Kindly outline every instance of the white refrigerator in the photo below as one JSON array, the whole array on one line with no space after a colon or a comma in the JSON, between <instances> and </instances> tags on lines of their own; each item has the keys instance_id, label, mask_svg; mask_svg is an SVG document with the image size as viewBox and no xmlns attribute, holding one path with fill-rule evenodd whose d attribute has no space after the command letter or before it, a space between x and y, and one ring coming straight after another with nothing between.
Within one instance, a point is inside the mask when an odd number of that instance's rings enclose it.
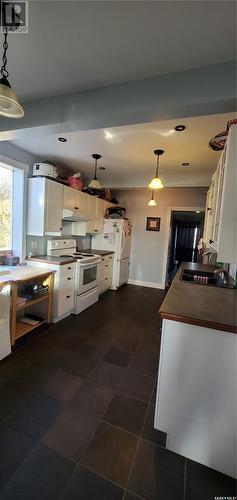
<instances>
[{"instance_id":1,"label":"white refrigerator","mask_svg":"<svg viewBox=\"0 0 237 500\"><path fill-rule=\"evenodd\" d=\"M130 250L131 246L131 241L132 225L130 220L126 219L104 219L104 229L102 234L99 234L92 237L92 249L96 250L107 250L115 253L114 254L112 284L112 289L115 290L128 281L129 277Z\"/></svg>"}]
</instances>

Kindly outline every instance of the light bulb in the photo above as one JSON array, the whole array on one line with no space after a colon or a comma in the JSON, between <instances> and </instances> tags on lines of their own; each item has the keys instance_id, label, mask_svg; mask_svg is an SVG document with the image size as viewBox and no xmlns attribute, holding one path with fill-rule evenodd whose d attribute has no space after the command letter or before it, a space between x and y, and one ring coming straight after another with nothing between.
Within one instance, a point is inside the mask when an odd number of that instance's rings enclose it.
<instances>
[{"instance_id":1,"label":"light bulb","mask_svg":"<svg viewBox=\"0 0 237 500\"><path fill-rule=\"evenodd\" d=\"M11 102L4 98L0 98L0 108L2 108L4 110L9 110L11 107Z\"/></svg>"},{"instance_id":2,"label":"light bulb","mask_svg":"<svg viewBox=\"0 0 237 500\"><path fill-rule=\"evenodd\" d=\"M155 189L154 190L163 188L164 187L162 183L160 178L156 176L155 176L150 183L148 187L151 189Z\"/></svg>"},{"instance_id":3,"label":"light bulb","mask_svg":"<svg viewBox=\"0 0 237 500\"><path fill-rule=\"evenodd\" d=\"M155 200L153 199L152 199L148 202L148 206L153 206L151 207L157 206L157 204Z\"/></svg>"}]
</instances>

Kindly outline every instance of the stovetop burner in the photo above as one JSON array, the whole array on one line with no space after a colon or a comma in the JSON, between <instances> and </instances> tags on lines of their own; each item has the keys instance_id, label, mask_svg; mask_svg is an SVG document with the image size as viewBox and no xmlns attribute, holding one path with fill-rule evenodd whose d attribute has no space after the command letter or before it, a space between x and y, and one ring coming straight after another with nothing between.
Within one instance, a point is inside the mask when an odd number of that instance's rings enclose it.
<instances>
[{"instance_id":1,"label":"stovetop burner","mask_svg":"<svg viewBox=\"0 0 237 500\"><path fill-rule=\"evenodd\" d=\"M61 258L73 258L73 256L71 255L65 254L60 255Z\"/></svg>"}]
</instances>

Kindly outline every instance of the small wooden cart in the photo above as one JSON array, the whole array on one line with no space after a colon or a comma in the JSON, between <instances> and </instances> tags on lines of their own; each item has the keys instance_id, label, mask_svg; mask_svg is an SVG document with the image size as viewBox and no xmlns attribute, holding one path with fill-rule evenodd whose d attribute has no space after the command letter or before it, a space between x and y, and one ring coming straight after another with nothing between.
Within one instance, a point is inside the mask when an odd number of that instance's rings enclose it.
<instances>
[{"instance_id":1,"label":"small wooden cart","mask_svg":"<svg viewBox=\"0 0 237 500\"><path fill-rule=\"evenodd\" d=\"M49 271L33 269L26 269L16 272L11 278L11 304L10 323L11 345L14 345L16 340L44 323L50 323L51 318L52 298L54 279L54 271ZM25 284L36 281L48 284L48 292L31 300L27 300L24 304L18 304L17 302L19 287ZM18 316L18 312L24 310L28 309L42 302L46 302L46 310L44 319L33 325L23 322Z\"/></svg>"}]
</instances>

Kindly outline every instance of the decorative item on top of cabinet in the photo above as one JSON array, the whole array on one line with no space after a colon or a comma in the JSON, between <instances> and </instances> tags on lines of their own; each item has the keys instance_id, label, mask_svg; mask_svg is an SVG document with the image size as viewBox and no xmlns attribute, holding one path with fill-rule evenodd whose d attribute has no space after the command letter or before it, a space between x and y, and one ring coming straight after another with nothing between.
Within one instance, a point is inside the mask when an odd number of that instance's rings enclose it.
<instances>
[{"instance_id":1,"label":"decorative item on top of cabinet","mask_svg":"<svg viewBox=\"0 0 237 500\"><path fill-rule=\"evenodd\" d=\"M63 189L63 185L55 181L44 178L37 177L28 179L28 200L27 223L27 235L42 236L48 235L60 236L62 229L62 209Z\"/></svg>"}]
</instances>

